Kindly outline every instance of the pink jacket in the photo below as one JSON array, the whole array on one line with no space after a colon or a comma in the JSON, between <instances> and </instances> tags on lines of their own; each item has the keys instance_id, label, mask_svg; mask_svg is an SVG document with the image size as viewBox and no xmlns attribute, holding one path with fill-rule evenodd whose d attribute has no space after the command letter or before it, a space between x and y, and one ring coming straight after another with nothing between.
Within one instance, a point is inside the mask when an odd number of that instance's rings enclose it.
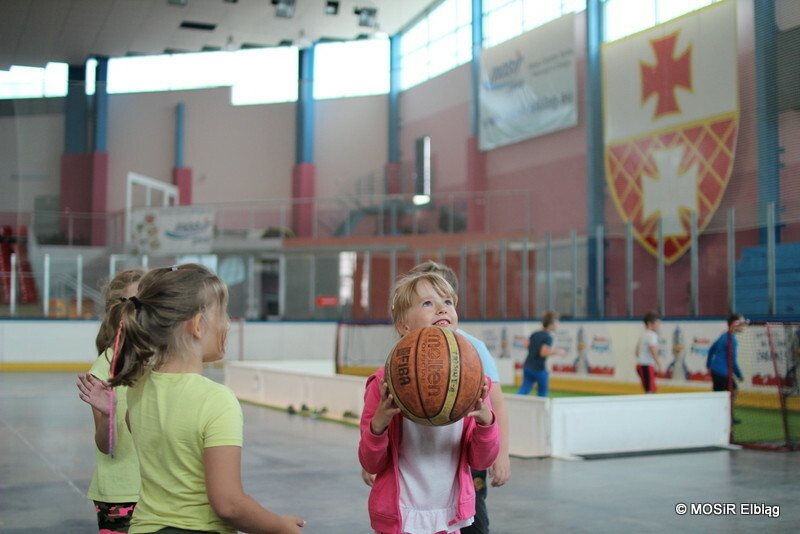
<instances>
[{"instance_id":1,"label":"pink jacket","mask_svg":"<svg viewBox=\"0 0 800 534\"><path fill-rule=\"evenodd\" d=\"M360 421L361 435L358 451L360 463L367 472L377 474L369 497L368 506L372 528L379 532L389 534L402 534L402 524L399 506L400 496L398 464L398 450L402 435L402 414L395 415L387 430L378 436L371 431L371 421L380 400L380 385L384 377L384 368L380 368L377 372L368 378L365 395L365 405ZM453 524L475 515L475 494L470 468L485 469L492 465L499 453L499 432L496 420L489 426L478 425L473 417L465 417L464 421L458 472L459 488L458 514L448 524ZM486 401L491 409L491 404L487 395Z\"/></svg>"}]
</instances>

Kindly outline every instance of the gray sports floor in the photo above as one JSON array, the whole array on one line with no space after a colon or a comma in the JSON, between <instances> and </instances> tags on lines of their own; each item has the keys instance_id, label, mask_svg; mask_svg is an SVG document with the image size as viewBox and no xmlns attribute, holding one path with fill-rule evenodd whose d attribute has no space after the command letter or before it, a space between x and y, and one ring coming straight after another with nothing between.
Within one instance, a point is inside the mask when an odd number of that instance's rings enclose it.
<instances>
[{"instance_id":1,"label":"gray sports floor","mask_svg":"<svg viewBox=\"0 0 800 534\"><path fill-rule=\"evenodd\" d=\"M577 461L512 458L512 479L504 488L491 488L488 501L493 534L562 533L754 533L800 531L800 452L788 453L745 450L716 451ZM84 497L94 468L92 419L89 408L77 398L74 373L0 373L0 534L45 532L64 534L97 532L92 504ZM307 520L306 532L331 534L370 533L366 509L368 489L361 480L356 454L357 428L245 404L245 441L242 470L245 489L267 507L277 512L297 514ZM704 503L730 504L735 515L692 515L692 502L696 508L715 510ZM750 504L765 505L780 516L754 515L759 508ZM677 515L677 504L686 503L690 513ZM221 369L208 370L211 378L222 381Z\"/></svg>"}]
</instances>

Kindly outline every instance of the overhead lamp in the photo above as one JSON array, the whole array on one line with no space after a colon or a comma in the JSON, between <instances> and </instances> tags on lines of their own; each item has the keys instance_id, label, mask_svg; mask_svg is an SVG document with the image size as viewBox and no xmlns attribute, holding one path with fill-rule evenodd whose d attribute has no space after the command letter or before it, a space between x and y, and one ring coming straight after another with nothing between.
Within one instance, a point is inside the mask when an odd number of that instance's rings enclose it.
<instances>
[{"instance_id":1,"label":"overhead lamp","mask_svg":"<svg viewBox=\"0 0 800 534\"><path fill-rule=\"evenodd\" d=\"M358 17L358 25L362 27L375 27L377 22L377 8L373 7L354 7L354 12Z\"/></svg>"},{"instance_id":2,"label":"overhead lamp","mask_svg":"<svg viewBox=\"0 0 800 534\"><path fill-rule=\"evenodd\" d=\"M295 6L295 0L271 0L272 5L276 5L275 16L281 18L292 18L294 14Z\"/></svg>"},{"instance_id":3,"label":"overhead lamp","mask_svg":"<svg viewBox=\"0 0 800 534\"><path fill-rule=\"evenodd\" d=\"M325 4L324 13L327 15L334 15L338 14L340 5L340 0L326 0Z\"/></svg>"}]
</instances>

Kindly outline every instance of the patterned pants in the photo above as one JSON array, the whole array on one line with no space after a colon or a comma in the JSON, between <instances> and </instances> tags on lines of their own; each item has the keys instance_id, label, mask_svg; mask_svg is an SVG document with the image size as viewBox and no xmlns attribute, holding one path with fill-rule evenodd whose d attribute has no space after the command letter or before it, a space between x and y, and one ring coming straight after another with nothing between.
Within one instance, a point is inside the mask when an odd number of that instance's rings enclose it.
<instances>
[{"instance_id":1,"label":"patterned pants","mask_svg":"<svg viewBox=\"0 0 800 534\"><path fill-rule=\"evenodd\" d=\"M136 503L109 503L94 501L96 511L98 520L99 534L127 534L129 528L130 522Z\"/></svg>"}]
</instances>

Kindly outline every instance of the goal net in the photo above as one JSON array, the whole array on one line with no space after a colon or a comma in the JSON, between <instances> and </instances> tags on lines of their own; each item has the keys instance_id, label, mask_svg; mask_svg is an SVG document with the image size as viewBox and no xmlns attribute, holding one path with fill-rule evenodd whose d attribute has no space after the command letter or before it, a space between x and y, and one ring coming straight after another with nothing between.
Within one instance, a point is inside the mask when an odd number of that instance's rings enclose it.
<instances>
[{"instance_id":1,"label":"goal net","mask_svg":"<svg viewBox=\"0 0 800 534\"><path fill-rule=\"evenodd\" d=\"M732 442L745 446L785 450L797 450L800 446L800 384L798 380L798 363L800 359L800 322L751 322L735 335L738 339L738 364L744 378L738 385L738 390L733 397L732 410ZM729 360L733 356L729 350Z\"/></svg>"},{"instance_id":2,"label":"goal net","mask_svg":"<svg viewBox=\"0 0 800 534\"><path fill-rule=\"evenodd\" d=\"M393 326L385 323L343 322L338 324L337 336L336 361L337 373L361 376L369 376L379 367L384 365L391 350L399 339L398 335Z\"/></svg>"}]
</instances>

